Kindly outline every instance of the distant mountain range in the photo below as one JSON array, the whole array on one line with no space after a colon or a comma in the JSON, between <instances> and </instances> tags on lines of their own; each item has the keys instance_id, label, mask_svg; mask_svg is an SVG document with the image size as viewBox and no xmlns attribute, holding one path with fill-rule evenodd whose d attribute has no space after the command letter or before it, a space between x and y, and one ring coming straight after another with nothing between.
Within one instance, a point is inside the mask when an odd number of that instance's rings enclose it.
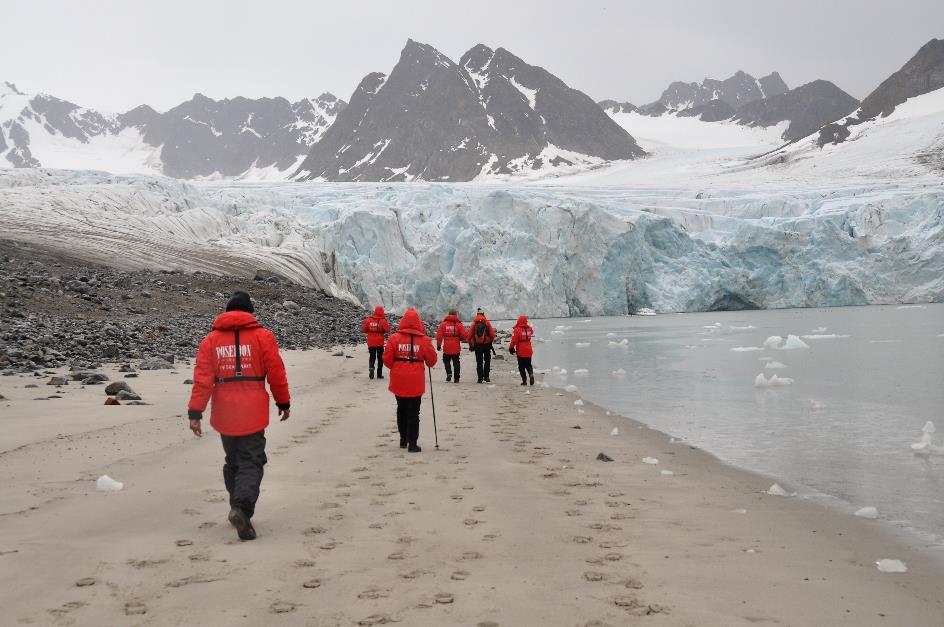
<instances>
[{"instance_id":1,"label":"distant mountain range","mask_svg":"<svg viewBox=\"0 0 944 627\"><path fill-rule=\"evenodd\" d=\"M88 109L50 95L26 95L10 83L1 83L0 88L0 160L15 167L53 167L69 169L102 169L125 172L157 171L176 178L209 178L238 177L261 173L266 170L285 171L295 167L347 104L327 92L316 98L290 102L283 98L213 100L200 94L162 114L144 104L124 114L111 114Z\"/></svg>"},{"instance_id":2,"label":"distant mountain range","mask_svg":"<svg viewBox=\"0 0 944 627\"><path fill-rule=\"evenodd\" d=\"M858 101L829 81L818 80L791 90L776 71L759 79L739 70L729 78L722 80L707 78L701 83L672 82L657 101L638 107L631 103L606 100L597 103L610 114L635 113L651 117L668 116L695 117L705 122L718 122L728 120L747 126L769 127L785 122L790 123L782 135L783 141L792 141L809 135L828 123L843 117L855 109Z\"/></svg>"},{"instance_id":3,"label":"distant mountain range","mask_svg":"<svg viewBox=\"0 0 944 627\"><path fill-rule=\"evenodd\" d=\"M182 179L282 179L338 181L464 181L511 176L540 177L596 167L612 161L637 159L646 155L632 134L636 133L633 120L691 118L706 123L724 122L724 129L777 129L763 141L793 142L816 134L818 146L846 141L859 125L889 113L907 99L944 87L944 40L932 39L915 56L860 103L830 81L818 80L791 89L776 71L758 79L740 70L726 79L670 83L657 101L640 106L610 99L596 103L543 68L529 64L505 49L475 45L455 63L431 46L409 40L389 74L373 73L363 78L347 104L330 93L294 102L280 98L214 100L199 94L162 114L145 104L125 113L108 113L86 108L50 95L27 95L10 83L0 83L0 167L41 167L101 170L120 173L155 172Z\"/></svg>"},{"instance_id":4,"label":"distant mountain range","mask_svg":"<svg viewBox=\"0 0 944 627\"><path fill-rule=\"evenodd\" d=\"M607 117L587 95L569 87L545 69L530 65L503 48L494 50L479 44L464 54L457 64L430 46L409 40L389 76L377 73L365 77L351 98L351 102L301 165L297 178L339 181L467 181L479 177L534 171L548 171L563 166L591 165L618 159L632 159L645 154L630 135Z\"/></svg>"}]
</instances>

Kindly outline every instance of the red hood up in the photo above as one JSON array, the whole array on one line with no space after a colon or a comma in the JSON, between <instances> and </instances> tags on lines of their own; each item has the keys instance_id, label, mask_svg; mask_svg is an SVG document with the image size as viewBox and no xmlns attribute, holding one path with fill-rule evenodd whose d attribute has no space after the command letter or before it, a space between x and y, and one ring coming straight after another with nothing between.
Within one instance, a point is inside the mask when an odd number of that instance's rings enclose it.
<instances>
[{"instance_id":1,"label":"red hood up","mask_svg":"<svg viewBox=\"0 0 944 627\"><path fill-rule=\"evenodd\" d=\"M426 335L425 328L422 321L414 308L408 308L401 319L397 331L414 335Z\"/></svg>"},{"instance_id":2,"label":"red hood up","mask_svg":"<svg viewBox=\"0 0 944 627\"><path fill-rule=\"evenodd\" d=\"M527 327L529 324L527 316L521 315L518 319L515 326L520 327Z\"/></svg>"},{"instance_id":3,"label":"red hood up","mask_svg":"<svg viewBox=\"0 0 944 627\"><path fill-rule=\"evenodd\" d=\"M374 310L372 317L376 319L385 319L385 309L381 306L377 306Z\"/></svg>"},{"instance_id":4,"label":"red hood up","mask_svg":"<svg viewBox=\"0 0 944 627\"><path fill-rule=\"evenodd\" d=\"M444 321L455 322L460 322L458 315L448 314L444 319Z\"/></svg>"},{"instance_id":5,"label":"red hood up","mask_svg":"<svg viewBox=\"0 0 944 627\"><path fill-rule=\"evenodd\" d=\"M217 317L213 324L213 330L228 331L256 328L261 326L255 317L251 314L247 312L237 310L233 310L222 314Z\"/></svg>"}]
</instances>

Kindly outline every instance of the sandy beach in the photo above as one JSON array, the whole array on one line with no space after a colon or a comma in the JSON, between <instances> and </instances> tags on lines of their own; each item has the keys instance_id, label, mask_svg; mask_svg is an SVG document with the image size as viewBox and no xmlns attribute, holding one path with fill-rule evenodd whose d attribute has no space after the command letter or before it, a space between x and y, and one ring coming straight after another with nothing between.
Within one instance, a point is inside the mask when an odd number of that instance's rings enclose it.
<instances>
[{"instance_id":1,"label":"sandy beach","mask_svg":"<svg viewBox=\"0 0 944 627\"><path fill-rule=\"evenodd\" d=\"M521 388L510 361L494 361L493 385L446 384L439 366L434 371L440 449L435 450L429 399L423 400L420 455L398 449L393 400L384 383L366 379L366 349L347 349L348 359L321 350L285 353L292 393L292 418L267 430L269 462L255 519L258 540L240 543L226 520L228 509L221 476L222 450L215 432L195 440L184 421L190 368L142 373L128 382L150 405L105 407L103 386L46 386L47 379L21 375L0 378L0 529L0 623L44 625L473 625L477 626L730 625L944 625L943 567L873 523L807 501L766 495L771 480L730 467L659 432L586 404L579 415L572 396L551 388ZM882 574L874 565L882 557L906 561L907 574ZM105 473L126 485L120 493L95 492L95 479ZM115 380L122 378L113 368L104 369ZM596 461L602 451L615 461ZM464 354L466 373L475 364Z\"/></svg>"}]
</instances>

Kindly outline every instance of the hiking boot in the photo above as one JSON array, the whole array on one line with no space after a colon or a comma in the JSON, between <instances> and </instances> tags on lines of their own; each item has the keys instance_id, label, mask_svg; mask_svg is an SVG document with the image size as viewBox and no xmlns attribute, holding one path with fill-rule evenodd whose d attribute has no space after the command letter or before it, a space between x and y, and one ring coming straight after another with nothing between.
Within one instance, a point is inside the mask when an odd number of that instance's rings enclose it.
<instances>
[{"instance_id":1,"label":"hiking boot","mask_svg":"<svg viewBox=\"0 0 944 627\"><path fill-rule=\"evenodd\" d=\"M399 445L401 449L403 448L407 448L408 444L407 439L401 437Z\"/></svg>"},{"instance_id":2,"label":"hiking boot","mask_svg":"<svg viewBox=\"0 0 944 627\"><path fill-rule=\"evenodd\" d=\"M459 379L457 376L454 380L454 383L458 384L460 380Z\"/></svg>"},{"instance_id":3,"label":"hiking boot","mask_svg":"<svg viewBox=\"0 0 944 627\"><path fill-rule=\"evenodd\" d=\"M375 370L371 369L369 371L369 377L370 379L374 379L374 371Z\"/></svg>"},{"instance_id":4,"label":"hiking boot","mask_svg":"<svg viewBox=\"0 0 944 627\"><path fill-rule=\"evenodd\" d=\"M244 541L252 540L256 538L256 533L252 525L248 516L240 508L233 507L228 516L228 520L236 530L239 538Z\"/></svg>"},{"instance_id":5,"label":"hiking boot","mask_svg":"<svg viewBox=\"0 0 944 627\"><path fill-rule=\"evenodd\" d=\"M526 386L527 385L526 381L522 381L520 385L522 386Z\"/></svg>"},{"instance_id":6,"label":"hiking boot","mask_svg":"<svg viewBox=\"0 0 944 627\"><path fill-rule=\"evenodd\" d=\"M490 379L487 375L484 380L486 384L487 383L490 383Z\"/></svg>"},{"instance_id":7,"label":"hiking boot","mask_svg":"<svg viewBox=\"0 0 944 627\"><path fill-rule=\"evenodd\" d=\"M411 443L408 447L408 452L414 453L422 451L421 447L415 443Z\"/></svg>"},{"instance_id":8,"label":"hiking boot","mask_svg":"<svg viewBox=\"0 0 944 627\"><path fill-rule=\"evenodd\" d=\"M532 387L535 383L535 379L533 374L531 374L530 377L530 384Z\"/></svg>"},{"instance_id":9,"label":"hiking boot","mask_svg":"<svg viewBox=\"0 0 944 627\"><path fill-rule=\"evenodd\" d=\"M483 382L483 381L480 377L477 382L478 384L482 384Z\"/></svg>"},{"instance_id":10,"label":"hiking boot","mask_svg":"<svg viewBox=\"0 0 944 627\"><path fill-rule=\"evenodd\" d=\"M447 373L446 382L451 382L452 380L452 375Z\"/></svg>"},{"instance_id":11,"label":"hiking boot","mask_svg":"<svg viewBox=\"0 0 944 627\"><path fill-rule=\"evenodd\" d=\"M382 373L378 372L377 377L377 379L381 380L385 379L385 378Z\"/></svg>"}]
</instances>

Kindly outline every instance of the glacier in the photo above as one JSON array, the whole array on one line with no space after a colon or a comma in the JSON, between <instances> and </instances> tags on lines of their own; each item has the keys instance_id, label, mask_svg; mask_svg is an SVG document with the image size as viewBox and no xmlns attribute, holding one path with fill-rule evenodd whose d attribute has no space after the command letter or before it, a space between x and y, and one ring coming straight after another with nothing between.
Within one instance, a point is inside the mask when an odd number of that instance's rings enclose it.
<instances>
[{"instance_id":1,"label":"glacier","mask_svg":"<svg viewBox=\"0 0 944 627\"><path fill-rule=\"evenodd\" d=\"M642 144L653 156L551 179L486 181L469 183L369 183L182 181L157 175L117 175L92 171L37 169L0 170L0 237L38 243L85 259L123 267L201 271L250 276L263 269L364 305L383 305L396 313L411 305L432 317L453 306L468 312L482 306L492 318L617 315L649 310L666 312L944 302L944 183L934 155L944 143L944 89L912 99L841 145L814 150L803 140L783 150L753 139L722 141L701 151L670 144L681 133L662 130L663 143Z\"/></svg>"}]
</instances>

